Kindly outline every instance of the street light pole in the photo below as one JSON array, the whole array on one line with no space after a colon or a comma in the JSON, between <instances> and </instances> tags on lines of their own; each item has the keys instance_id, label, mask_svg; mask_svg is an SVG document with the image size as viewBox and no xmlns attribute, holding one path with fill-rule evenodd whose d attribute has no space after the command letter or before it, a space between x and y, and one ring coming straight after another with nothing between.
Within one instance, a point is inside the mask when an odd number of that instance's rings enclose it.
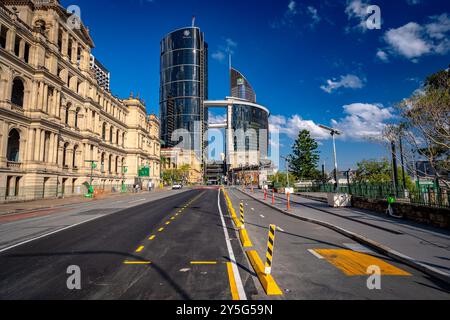
<instances>
[{"instance_id":1,"label":"street light pole","mask_svg":"<svg viewBox=\"0 0 450 320\"><path fill-rule=\"evenodd\" d=\"M337 154L336 147L336 141L335 137L336 135L340 135L343 133L342 132L336 129L328 127L323 125L319 125L319 127L327 131L331 134L333 142L334 165L334 169L335 187L335 191L336 193L339 189L338 172Z\"/></svg>"}]
</instances>

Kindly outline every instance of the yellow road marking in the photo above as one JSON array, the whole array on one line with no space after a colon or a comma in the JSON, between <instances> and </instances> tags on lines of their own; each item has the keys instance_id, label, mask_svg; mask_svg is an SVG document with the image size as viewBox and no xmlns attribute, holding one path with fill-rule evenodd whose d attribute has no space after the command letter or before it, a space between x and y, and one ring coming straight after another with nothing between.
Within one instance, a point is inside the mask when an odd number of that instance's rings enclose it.
<instances>
[{"instance_id":1,"label":"yellow road marking","mask_svg":"<svg viewBox=\"0 0 450 320\"><path fill-rule=\"evenodd\" d=\"M164 224L169 225L170 225L171 222L169 221Z\"/></svg>"},{"instance_id":2,"label":"yellow road marking","mask_svg":"<svg viewBox=\"0 0 450 320\"><path fill-rule=\"evenodd\" d=\"M152 263L149 261L124 261L124 264L129 265L148 265Z\"/></svg>"},{"instance_id":3,"label":"yellow road marking","mask_svg":"<svg viewBox=\"0 0 450 320\"><path fill-rule=\"evenodd\" d=\"M382 260L372 256L350 250L340 249L323 249L321 250L315 250L318 254L349 276L364 276L368 275L368 268L371 266L375 266L379 267L381 271L381 275L388 276L411 276L411 274L392 265L387 263Z\"/></svg>"},{"instance_id":4,"label":"yellow road marking","mask_svg":"<svg viewBox=\"0 0 450 320\"><path fill-rule=\"evenodd\" d=\"M144 248L144 246L140 246L136 251L137 253L141 252Z\"/></svg>"},{"instance_id":5,"label":"yellow road marking","mask_svg":"<svg viewBox=\"0 0 450 320\"><path fill-rule=\"evenodd\" d=\"M218 263L215 261L193 261L192 260L191 265L215 265Z\"/></svg>"},{"instance_id":6,"label":"yellow road marking","mask_svg":"<svg viewBox=\"0 0 450 320\"><path fill-rule=\"evenodd\" d=\"M152 235L152 236L147 239L151 241L153 240L157 237L154 235Z\"/></svg>"},{"instance_id":7,"label":"yellow road marking","mask_svg":"<svg viewBox=\"0 0 450 320\"><path fill-rule=\"evenodd\" d=\"M161 228L157 231L161 232L165 229L163 228Z\"/></svg>"},{"instance_id":8,"label":"yellow road marking","mask_svg":"<svg viewBox=\"0 0 450 320\"><path fill-rule=\"evenodd\" d=\"M227 262L227 266L228 276L230 287L232 298L232 300L240 300L240 299L233 271L232 264L231 262Z\"/></svg>"},{"instance_id":9,"label":"yellow road marking","mask_svg":"<svg viewBox=\"0 0 450 320\"><path fill-rule=\"evenodd\" d=\"M175 220L175 217L171 217L171 220Z\"/></svg>"}]
</instances>

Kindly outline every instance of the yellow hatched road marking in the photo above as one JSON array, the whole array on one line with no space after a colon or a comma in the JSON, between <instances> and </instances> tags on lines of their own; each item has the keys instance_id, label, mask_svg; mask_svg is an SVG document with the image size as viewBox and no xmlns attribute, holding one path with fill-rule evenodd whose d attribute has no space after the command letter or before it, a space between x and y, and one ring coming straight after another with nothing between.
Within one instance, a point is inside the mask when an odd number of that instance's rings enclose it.
<instances>
[{"instance_id":1,"label":"yellow hatched road marking","mask_svg":"<svg viewBox=\"0 0 450 320\"><path fill-rule=\"evenodd\" d=\"M169 221L164 224L169 225L170 225L171 222Z\"/></svg>"},{"instance_id":2,"label":"yellow hatched road marking","mask_svg":"<svg viewBox=\"0 0 450 320\"><path fill-rule=\"evenodd\" d=\"M165 229L163 228L161 228L157 231L161 232Z\"/></svg>"},{"instance_id":3,"label":"yellow hatched road marking","mask_svg":"<svg viewBox=\"0 0 450 320\"><path fill-rule=\"evenodd\" d=\"M147 239L150 240L151 240L151 241L155 239L156 237L157 236L153 235Z\"/></svg>"},{"instance_id":4,"label":"yellow hatched road marking","mask_svg":"<svg viewBox=\"0 0 450 320\"><path fill-rule=\"evenodd\" d=\"M227 262L228 280L229 278L230 289L232 297L232 300L240 300L240 299L236 283L231 262Z\"/></svg>"},{"instance_id":5,"label":"yellow hatched road marking","mask_svg":"<svg viewBox=\"0 0 450 320\"><path fill-rule=\"evenodd\" d=\"M144 248L144 246L140 246L136 251L137 253L142 252L142 251Z\"/></svg>"},{"instance_id":6,"label":"yellow hatched road marking","mask_svg":"<svg viewBox=\"0 0 450 320\"><path fill-rule=\"evenodd\" d=\"M368 275L368 268L371 266L375 266L379 267L383 276L411 276L411 274L377 258L369 255L350 250L340 249L322 249L318 250L313 250L316 252L326 260L335 266L347 275L350 276L364 276Z\"/></svg>"},{"instance_id":7,"label":"yellow hatched road marking","mask_svg":"<svg viewBox=\"0 0 450 320\"><path fill-rule=\"evenodd\" d=\"M175 217L171 217L171 220L175 220Z\"/></svg>"}]
</instances>

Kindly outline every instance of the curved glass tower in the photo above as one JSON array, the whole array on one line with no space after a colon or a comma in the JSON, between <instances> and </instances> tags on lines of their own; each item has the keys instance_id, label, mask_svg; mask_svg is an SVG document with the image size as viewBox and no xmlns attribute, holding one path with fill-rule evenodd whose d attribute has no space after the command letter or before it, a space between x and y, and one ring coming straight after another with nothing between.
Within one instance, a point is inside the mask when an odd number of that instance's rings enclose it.
<instances>
[{"instance_id":1,"label":"curved glass tower","mask_svg":"<svg viewBox=\"0 0 450 320\"><path fill-rule=\"evenodd\" d=\"M231 67L230 73L231 85L230 84L231 90L231 96L237 98L247 100L251 102L256 103L256 95L251 85L248 81L244 76L244 75L237 70Z\"/></svg>"},{"instance_id":2,"label":"curved glass tower","mask_svg":"<svg viewBox=\"0 0 450 320\"><path fill-rule=\"evenodd\" d=\"M203 101L208 99L208 46L200 29L195 27L187 27L172 32L164 37L161 42L160 106L161 124L161 138L164 142L166 147L176 146L181 141L178 136L173 136L173 132L178 129L185 129L190 133L191 141L190 148L184 140L184 147L197 151L203 150L203 133L207 128L208 116L203 107Z\"/></svg>"}]
</instances>

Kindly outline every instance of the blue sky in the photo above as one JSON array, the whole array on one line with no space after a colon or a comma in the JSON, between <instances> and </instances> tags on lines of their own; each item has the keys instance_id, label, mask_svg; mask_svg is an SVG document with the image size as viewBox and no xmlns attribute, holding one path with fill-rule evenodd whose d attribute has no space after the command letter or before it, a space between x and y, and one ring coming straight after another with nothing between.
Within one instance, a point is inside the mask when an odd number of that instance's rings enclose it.
<instances>
[{"instance_id":1,"label":"blue sky","mask_svg":"<svg viewBox=\"0 0 450 320\"><path fill-rule=\"evenodd\" d=\"M220 99L228 94L228 61L225 53L232 50L234 66L246 75L257 93L258 102L268 107L272 111L271 126L281 129L281 154L287 154L298 131L304 128L310 130L319 141L323 160L331 169L332 149L330 140L316 124L334 125L346 133L338 142L338 155L340 170L355 167L356 162L363 159L378 159L388 155L387 149L380 143L369 142L379 136L385 124L396 120L395 113L391 107L414 92L426 76L436 71L447 68L450 63L450 2L441 0L394 0L388 1L342 0L309 1L299 0L170 0L97 0L62 0L64 6L75 4L81 8L81 18L90 31L96 45L94 53L112 73L112 90L118 96L127 97L131 91L140 93L146 101L149 112L159 113L159 44L162 37L171 30L190 25L192 15L196 16L196 23L205 33L210 50L209 75L209 99ZM378 5L381 10L381 30L369 30L366 25L368 5Z\"/></svg>"}]
</instances>

